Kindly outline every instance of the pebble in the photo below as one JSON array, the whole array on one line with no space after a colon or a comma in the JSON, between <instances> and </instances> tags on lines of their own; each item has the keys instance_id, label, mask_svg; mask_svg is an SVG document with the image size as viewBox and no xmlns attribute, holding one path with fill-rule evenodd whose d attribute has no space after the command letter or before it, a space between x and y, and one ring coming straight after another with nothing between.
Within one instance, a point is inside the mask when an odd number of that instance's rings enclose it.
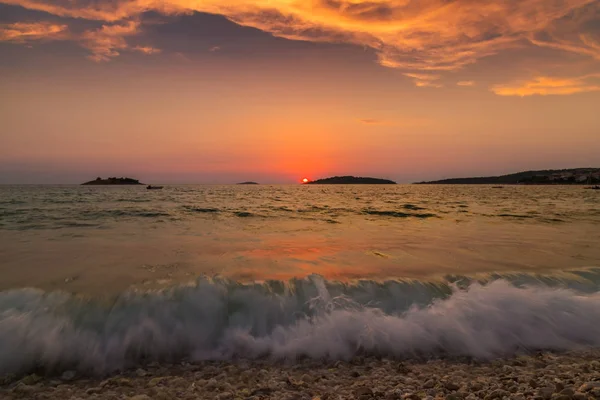
<instances>
[{"instance_id":1,"label":"pebble","mask_svg":"<svg viewBox=\"0 0 600 400\"><path fill-rule=\"evenodd\" d=\"M265 360L226 362L181 363L134 369L121 375L115 375L102 382L92 377L81 376L73 371L65 372L61 380L54 380L31 374L19 379L12 378L0 386L0 398L21 399L70 400L74 399L147 400L330 400L346 399L355 400L586 400L600 398L600 381L596 381L598 368L589 361L600 359L600 352L593 350L583 353L567 353L563 355L547 355L543 357L545 368L536 370L532 367L537 357L521 356L517 365L511 359L466 364L449 360L412 361L403 363L408 372L398 373L398 361L366 357L358 361L335 363L323 363L313 360L300 361L295 364L272 363ZM583 365L588 365L589 373L583 372Z\"/></svg>"},{"instance_id":2,"label":"pebble","mask_svg":"<svg viewBox=\"0 0 600 400\"><path fill-rule=\"evenodd\" d=\"M140 394L142 395L136 395L129 397L129 400L152 400L149 396L145 394Z\"/></svg>"},{"instance_id":3,"label":"pebble","mask_svg":"<svg viewBox=\"0 0 600 400\"><path fill-rule=\"evenodd\" d=\"M43 378L35 374L31 374L23 378L20 382L26 385L33 385L37 383L42 380L43 380Z\"/></svg>"},{"instance_id":4,"label":"pebble","mask_svg":"<svg viewBox=\"0 0 600 400\"><path fill-rule=\"evenodd\" d=\"M506 391L501 389L497 389L493 391L490 394L485 397L485 400L489 400L500 399L500 400L505 396L509 396L509 393Z\"/></svg>"},{"instance_id":5,"label":"pebble","mask_svg":"<svg viewBox=\"0 0 600 400\"><path fill-rule=\"evenodd\" d=\"M600 388L600 382L587 382L579 387L579 392L586 392L591 391L591 390L596 388Z\"/></svg>"},{"instance_id":6,"label":"pebble","mask_svg":"<svg viewBox=\"0 0 600 400\"><path fill-rule=\"evenodd\" d=\"M38 389L36 386L23 384L24 383L19 383L17 386L12 389L13 392L24 395L30 395L38 391Z\"/></svg>"},{"instance_id":7,"label":"pebble","mask_svg":"<svg viewBox=\"0 0 600 400\"><path fill-rule=\"evenodd\" d=\"M61 375L61 379L65 381L70 381L74 379L76 375L75 371L72 371L68 370L70 371L66 371Z\"/></svg>"},{"instance_id":8,"label":"pebble","mask_svg":"<svg viewBox=\"0 0 600 400\"><path fill-rule=\"evenodd\" d=\"M111 383L113 383L119 386L127 386L131 387L132 385L132 381L128 378L121 377L116 379Z\"/></svg>"},{"instance_id":9,"label":"pebble","mask_svg":"<svg viewBox=\"0 0 600 400\"><path fill-rule=\"evenodd\" d=\"M148 384L149 387L154 387L158 385L162 382L164 378L160 377L155 377L150 380Z\"/></svg>"},{"instance_id":10,"label":"pebble","mask_svg":"<svg viewBox=\"0 0 600 400\"><path fill-rule=\"evenodd\" d=\"M528 380L530 381L528 382L530 387L535 389L536 388L538 387L537 383L534 379L530 379L532 380Z\"/></svg>"},{"instance_id":11,"label":"pebble","mask_svg":"<svg viewBox=\"0 0 600 400\"><path fill-rule=\"evenodd\" d=\"M86 390L86 394L89 395L97 394L101 393L103 389L100 387L93 387Z\"/></svg>"},{"instance_id":12,"label":"pebble","mask_svg":"<svg viewBox=\"0 0 600 400\"><path fill-rule=\"evenodd\" d=\"M430 389L434 387L436 382L430 379L423 384L423 388L428 389Z\"/></svg>"},{"instance_id":13,"label":"pebble","mask_svg":"<svg viewBox=\"0 0 600 400\"><path fill-rule=\"evenodd\" d=\"M218 383L216 379L214 378L212 378L208 380L205 386L208 389L213 389L217 387Z\"/></svg>"},{"instance_id":14,"label":"pebble","mask_svg":"<svg viewBox=\"0 0 600 400\"><path fill-rule=\"evenodd\" d=\"M373 391L370 388L366 387L360 387L354 391L354 395L358 397L368 395L366 396L371 396L373 395Z\"/></svg>"},{"instance_id":15,"label":"pebble","mask_svg":"<svg viewBox=\"0 0 600 400\"><path fill-rule=\"evenodd\" d=\"M564 388L558 393L562 395L573 396L575 392L573 389L574 388Z\"/></svg>"},{"instance_id":16,"label":"pebble","mask_svg":"<svg viewBox=\"0 0 600 400\"><path fill-rule=\"evenodd\" d=\"M293 394L288 394L285 398L284 396L284 400L305 400L302 395L295 393L291 393ZM315 400L314 398L311 400Z\"/></svg>"},{"instance_id":17,"label":"pebble","mask_svg":"<svg viewBox=\"0 0 600 400\"><path fill-rule=\"evenodd\" d=\"M538 395L544 399L549 400L547 399L551 399L554 392L555 392L555 388L551 387L546 387L538 389Z\"/></svg>"}]
</instances>

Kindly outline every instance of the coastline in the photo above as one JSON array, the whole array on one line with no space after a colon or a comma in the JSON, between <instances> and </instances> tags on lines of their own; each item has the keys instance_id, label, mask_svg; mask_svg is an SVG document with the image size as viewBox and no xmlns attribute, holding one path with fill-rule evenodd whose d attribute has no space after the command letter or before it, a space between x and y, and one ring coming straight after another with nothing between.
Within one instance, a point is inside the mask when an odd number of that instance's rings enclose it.
<instances>
[{"instance_id":1,"label":"coastline","mask_svg":"<svg viewBox=\"0 0 600 400\"><path fill-rule=\"evenodd\" d=\"M558 354L547 352L483 362L472 360L400 360L370 357L356 357L348 361L333 361L305 360L294 363L275 363L268 361L208 361L196 363L162 364L155 363L110 376L98 377L77 376L68 370L59 377L44 377L31 374L16 381L6 377L0 381L0 397L7 399L33 398L38 399L75 399L79 398L143 400L154 399L253 399L322 400L345 399L397 399L422 400L444 399L453 400L500 399L523 400L527 399L582 400L598 398L600 394L600 348Z\"/></svg>"}]
</instances>

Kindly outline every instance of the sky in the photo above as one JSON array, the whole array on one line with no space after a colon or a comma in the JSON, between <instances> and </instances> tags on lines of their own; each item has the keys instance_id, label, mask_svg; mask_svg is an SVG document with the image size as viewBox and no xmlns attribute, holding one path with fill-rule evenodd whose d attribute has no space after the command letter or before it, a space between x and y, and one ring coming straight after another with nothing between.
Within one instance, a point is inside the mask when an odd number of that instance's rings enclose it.
<instances>
[{"instance_id":1,"label":"sky","mask_svg":"<svg viewBox=\"0 0 600 400\"><path fill-rule=\"evenodd\" d=\"M231 183L250 180L265 183L290 183L336 175L374 176L404 182L454 177L492 175L532 169L600 167L600 0L56 0L0 0L0 183L79 183L100 176L129 176L151 183Z\"/></svg>"}]
</instances>

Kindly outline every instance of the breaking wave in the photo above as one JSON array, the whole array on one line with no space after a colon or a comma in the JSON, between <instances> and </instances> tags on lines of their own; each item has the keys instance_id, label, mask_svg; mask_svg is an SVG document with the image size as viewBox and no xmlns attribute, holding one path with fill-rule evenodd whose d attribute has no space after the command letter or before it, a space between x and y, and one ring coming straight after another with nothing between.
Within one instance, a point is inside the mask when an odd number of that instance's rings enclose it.
<instances>
[{"instance_id":1,"label":"breaking wave","mask_svg":"<svg viewBox=\"0 0 600 400\"><path fill-rule=\"evenodd\" d=\"M358 354L404 358L409 357L466 356L485 359L538 350L568 350L600 346L600 269L573 273L568 278L540 277L525 274L489 277L478 281L464 277L450 277L443 282L395 281L380 282L364 281L347 284L325 280L319 276L285 282L278 281L244 284L218 279L199 279L194 285L182 286L158 292L127 292L110 300L90 299L59 292L48 293L30 288L0 292L0 373L24 373L34 370L53 372L76 370L82 373L106 373L153 361L253 358L271 358L277 360L294 360L305 357L321 359L349 359Z\"/></svg>"}]
</instances>

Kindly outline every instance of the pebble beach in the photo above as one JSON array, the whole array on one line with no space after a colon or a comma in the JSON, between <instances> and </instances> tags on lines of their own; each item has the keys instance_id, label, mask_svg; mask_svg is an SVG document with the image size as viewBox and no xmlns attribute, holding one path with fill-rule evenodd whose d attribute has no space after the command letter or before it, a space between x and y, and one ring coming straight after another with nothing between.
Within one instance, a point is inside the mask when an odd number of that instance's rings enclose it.
<instances>
[{"instance_id":1,"label":"pebble beach","mask_svg":"<svg viewBox=\"0 0 600 400\"><path fill-rule=\"evenodd\" d=\"M325 400L349 399L366 400L370 399L409 400L507 400L583 400L600 399L600 349L558 354L542 353L483 362L472 360L399 360L357 357L349 361L330 362L307 360L288 364L265 361L240 361L185 363L170 365L156 363L115 375L99 377L80 376L69 370L59 376L43 376L32 374L22 377L4 376L0 388L0 399L98 399L131 400L211 399L228 400L240 399Z\"/></svg>"}]
</instances>

